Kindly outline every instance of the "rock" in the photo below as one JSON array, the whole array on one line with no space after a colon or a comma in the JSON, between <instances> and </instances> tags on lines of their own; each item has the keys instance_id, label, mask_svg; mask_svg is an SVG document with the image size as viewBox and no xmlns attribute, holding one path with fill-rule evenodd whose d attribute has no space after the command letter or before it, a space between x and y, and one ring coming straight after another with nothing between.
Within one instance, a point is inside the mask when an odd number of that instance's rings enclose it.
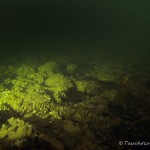
<instances>
[{"instance_id":1,"label":"rock","mask_svg":"<svg viewBox=\"0 0 150 150\"><path fill-rule=\"evenodd\" d=\"M56 150L64 150L64 147L61 141L60 141L54 137L48 135L44 133L42 133L39 135L39 139L49 143L49 147L50 146Z\"/></svg>"},{"instance_id":2,"label":"rock","mask_svg":"<svg viewBox=\"0 0 150 150\"><path fill-rule=\"evenodd\" d=\"M8 130L6 129L2 130L0 130L0 140L3 139L7 136Z\"/></svg>"},{"instance_id":3,"label":"rock","mask_svg":"<svg viewBox=\"0 0 150 150\"><path fill-rule=\"evenodd\" d=\"M77 134L81 133L81 128L73 123L72 121L66 120L65 120L63 125L63 129L67 132L73 135L79 135Z\"/></svg>"},{"instance_id":4,"label":"rock","mask_svg":"<svg viewBox=\"0 0 150 150\"><path fill-rule=\"evenodd\" d=\"M30 137L32 133L32 127L29 123L25 123L23 120L16 118L13 117L7 120L8 124L7 128L4 128L5 124L3 124L1 129L0 130L0 139L6 139L4 140L9 141L21 139L28 137Z\"/></svg>"}]
</instances>

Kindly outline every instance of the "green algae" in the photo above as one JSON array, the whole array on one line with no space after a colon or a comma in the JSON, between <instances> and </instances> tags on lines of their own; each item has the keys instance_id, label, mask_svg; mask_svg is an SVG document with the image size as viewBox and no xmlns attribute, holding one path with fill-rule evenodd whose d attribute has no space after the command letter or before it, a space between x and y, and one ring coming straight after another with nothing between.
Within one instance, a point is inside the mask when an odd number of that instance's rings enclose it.
<instances>
[{"instance_id":1,"label":"green algae","mask_svg":"<svg viewBox=\"0 0 150 150\"><path fill-rule=\"evenodd\" d=\"M61 102L61 98L64 97L62 98L66 97L66 96L65 92L69 90L71 88L73 88L73 85L71 81L66 77L60 74L54 74L50 76L49 77L45 82L45 84L49 87L48 89L52 91L54 93L54 97L57 102Z\"/></svg>"},{"instance_id":2,"label":"green algae","mask_svg":"<svg viewBox=\"0 0 150 150\"><path fill-rule=\"evenodd\" d=\"M57 136L64 144L69 149L73 149L66 140L70 137L70 142L78 149L85 145L89 148L91 147L95 149L99 148L102 143L110 142L116 149L118 146L114 144L117 143L118 138L112 138L115 134L114 131L117 127L122 134L118 134L119 137L128 137L124 132L128 132L127 126L130 128L135 125L138 119L145 120L145 115L149 110L149 93L147 88L139 82L131 81L131 75L126 75L122 78L123 74L125 74L125 63L121 65L114 62L110 62L97 64L98 61L88 62L87 64L82 62L86 68L84 69L79 68L78 63L74 63L74 61L66 61L61 58L60 60L44 62L45 63L32 66L30 63L11 66L2 66L1 69L3 73L1 71L0 98L0 111L2 120L0 131L0 139L3 141L11 141L17 145L21 143L32 135L32 129L35 127L41 128L39 132L42 132L48 128L48 134L54 135L53 140ZM49 136L46 132L46 139L41 139L46 141ZM90 145L86 144L87 140ZM34 136L35 139L39 135ZM92 145L92 140L95 140ZM80 141L80 144L75 142ZM88 133L92 133L89 136Z\"/></svg>"}]
</instances>

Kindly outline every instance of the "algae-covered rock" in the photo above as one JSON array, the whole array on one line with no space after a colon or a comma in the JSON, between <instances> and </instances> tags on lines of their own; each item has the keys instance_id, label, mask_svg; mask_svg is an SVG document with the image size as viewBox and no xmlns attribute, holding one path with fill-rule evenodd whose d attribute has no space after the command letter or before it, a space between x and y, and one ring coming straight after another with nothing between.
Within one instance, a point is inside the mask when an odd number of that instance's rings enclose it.
<instances>
[{"instance_id":1,"label":"algae-covered rock","mask_svg":"<svg viewBox=\"0 0 150 150\"><path fill-rule=\"evenodd\" d=\"M2 105L0 106L5 106L7 105L3 110L7 108L11 108L10 110L16 113L16 114L20 113L21 114L30 113L35 114L35 112L38 116L45 115L46 112L48 112L49 103L51 99L51 97L47 92L46 94L45 89L42 84L44 81L44 79L43 74L37 73L30 67L28 66L23 65L17 69L17 74L16 78L12 79L6 79L1 87L2 92L0 94L0 101ZM8 87L9 83L11 86Z\"/></svg>"},{"instance_id":2,"label":"algae-covered rock","mask_svg":"<svg viewBox=\"0 0 150 150\"><path fill-rule=\"evenodd\" d=\"M30 113L36 115L36 116L40 116L44 115L49 111L50 107L51 98L50 95L46 94L42 88L38 87L35 87L39 85L37 85L33 86L32 86L27 89L27 90L22 93L18 94L17 97L18 98L20 97L22 99L21 104L18 110L15 106L14 109L18 111L22 114ZM19 99L17 101L17 98L14 104L16 104ZM8 103L10 103L9 101Z\"/></svg>"},{"instance_id":3,"label":"algae-covered rock","mask_svg":"<svg viewBox=\"0 0 150 150\"><path fill-rule=\"evenodd\" d=\"M8 78L13 78L13 76L14 76L16 72L14 67L13 66L9 66L5 65L7 66L3 65L0 65L0 80L1 84L5 84L3 82Z\"/></svg>"},{"instance_id":4,"label":"algae-covered rock","mask_svg":"<svg viewBox=\"0 0 150 150\"><path fill-rule=\"evenodd\" d=\"M69 89L74 87L71 81L66 77L61 74L52 74L54 75L50 75L49 77L45 82L45 84L49 87L49 91L50 90L54 93L54 97L57 102L61 102L61 98L64 97L66 97L66 93L65 92L69 90Z\"/></svg>"},{"instance_id":5,"label":"algae-covered rock","mask_svg":"<svg viewBox=\"0 0 150 150\"><path fill-rule=\"evenodd\" d=\"M3 139L7 141L8 140L13 141L11 140L16 140L26 138L31 136L32 134L32 125L29 125L31 124L25 122L22 120L21 119L12 117L13 118L8 119L7 122L8 122L5 128L4 129L5 124L1 126L3 127L0 130L0 139Z\"/></svg>"},{"instance_id":6,"label":"algae-covered rock","mask_svg":"<svg viewBox=\"0 0 150 150\"><path fill-rule=\"evenodd\" d=\"M63 143L56 138L51 136L44 133L41 133L39 136L40 140L50 143L48 144L51 145L51 149L60 150L64 150L64 146Z\"/></svg>"},{"instance_id":7,"label":"algae-covered rock","mask_svg":"<svg viewBox=\"0 0 150 150\"><path fill-rule=\"evenodd\" d=\"M75 64L68 64L66 67L66 72L70 74L72 74L76 72L77 70L77 65Z\"/></svg>"},{"instance_id":8,"label":"algae-covered rock","mask_svg":"<svg viewBox=\"0 0 150 150\"><path fill-rule=\"evenodd\" d=\"M45 63L45 64L38 67L38 72L47 74L47 75L55 73L58 73L59 71L59 67L57 63L55 62L47 62L49 63Z\"/></svg>"},{"instance_id":9,"label":"algae-covered rock","mask_svg":"<svg viewBox=\"0 0 150 150\"><path fill-rule=\"evenodd\" d=\"M72 121L64 120L63 125L63 129L67 132L73 135L77 135L77 134L81 133L81 128L77 125L75 125Z\"/></svg>"},{"instance_id":10,"label":"algae-covered rock","mask_svg":"<svg viewBox=\"0 0 150 150\"><path fill-rule=\"evenodd\" d=\"M0 140L5 138L7 135L8 134L8 130L6 129L2 129L4 130L0 130Z\"/></svg>"},{"instance_id":11,"label":"algae-covered rock","mask_svg":"<svg viewBox=\"0 0 150 150\"><path fill-rule=\"evenodd\" d=\"M53 110L49 112L49 115L52 117L50 118L57 119L61 119L61 118L57 110Z\"/></svg>"},{"instance_id":12,"label":"algae-covered rock","mask_svg":"<svg viewBox=\"0 0 150 150\"><path fill-rule=\"evenodd\" d=\"M24 77L22 76L27 77L29 76L29 75L34 73L35 72L33 68L32 67L25 65L20 66L17 70L17 73L18 75Z\"/></svg>"},{"instance_id":13,"label":"algae-covered rock","mask_svg":"<svg viewBox=\"0 0 150 150\"><path fill-rule=\"evenodd\" d=\"M25 138L30 137L32 133L32 126L27 124L23 125L25 126L19 126L16 130L16 132L10 132L12 133L8 134L8 138L6 139L11 140L13 140Z\"/></svg>"},{"instance_id":14,"label":"algae-covered rock","mask_svg":"<svg viewBox=\"0 0 150 150\"><path fill-rule=\"evenodd\" d=\"M111 101L115 99L118 93L117 90L106 90L100 95L102 96L108 99L110 100L108 101Z\"/></svg>"},{"instance_id":15,"label":"algae-covered rock","mask_svg":"<svg viewBox=\"0 0 150 150\"><path fill-rule=\"evenodd\" d=\"M85 94L94 95L98 94L98 92L100 88L100 86L97 82L88 80L76 80L75 85L76 83L77 91L85 93Z\"/></svg>"},{"instance_id":16,"label":"algae-covered rock","mask_svg":"<svg viewBox=\"0 0 150 150\"><path fill-rule=\"evenodd\" d=\"M124 66L119 65L116 61L116 63L112 62L108 62L106 63L96 64L90 68L89 69L85 74L85 76L94 78L99 80L102 81L112 82L115 81L120 78L120 77L124 72Z\"/></svg>"}]
</instances>

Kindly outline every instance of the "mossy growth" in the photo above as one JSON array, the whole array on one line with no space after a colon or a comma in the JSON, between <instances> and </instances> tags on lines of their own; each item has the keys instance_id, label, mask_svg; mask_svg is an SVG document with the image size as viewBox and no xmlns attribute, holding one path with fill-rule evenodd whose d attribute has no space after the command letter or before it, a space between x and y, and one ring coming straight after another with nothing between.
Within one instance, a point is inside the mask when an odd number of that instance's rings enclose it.
<instances>
[{"instance_id":1,"label":"mossy growth","mask_svg":"<svg viewBox=\"0 0 150 150\"><path fill-rule=\"evenodd\" d=\"M72 80L70 80L66 77L61 74L52 74L54 75L50 75L49 77L45 82L45 83L49 88L49 90L53 92L55 100L56 100L56 102L60 103L61 101L62 96L64 98L66 97L66 93L69 89L74 87L74 86L71 81Z\"/></svg>"},{"instance_id":2,"label":"mossy growth","mask_svg":"<svg viewBox=\"0 0 150 150\"><path fill-rule=\"evenodd\" d=\"M8 78L4 80L3 85L1 85L0 89L1 91L0 96L0 100L2 104L2 106L5 106L5 110L8 107L16 113L24 114L29 113L35 114L36 112L36 115L41 116L45 114L45 113L49 111L49 107L51 107L47 104L51 101L51 99L50 95L46 93L43 85L42 85L44 81L44 74L41 74L35 71L32 67L26 65L22 65L17 69L16 70L16 77L13 79ZM4 105L7 104L7 106Z\"/></svg>"},{"instance_id":3,"label":"mossy growth","mask_svg":"<svg viewBox=\"0 0 150 150\"><path fill-rule=\"evenodd\" d=\"M120 78L120 77L124 72L124 67L116 63L111 62L107 62L107 63L100 64L96 64L91 67L85 74L85 76L90 77L97 79L101 81L108 82L113 82Z\"/></svg>"},{"instance_id":4,"label":"mossy growth","mask_svg":"<svg viewBox=\"0 0 150 150\"><path fill-rule=\"evenodd\" d=\"M8 119L6 124L3 124L1 129L0 130L0 139L5 139L5 141L9 140L7 141L17 140L25 138L30 137L32 133L32 126L28 123L27 123L22 120L18 118L16 118L12 117Z\"/></svg>"},{"instance_id":5,"label":"mossy growth","mask_svg":"<svg viewBox=\"0 0 150 150\"><path fill-rule=\"evenodd\" d=\"M77 65L75 64L68 64L66 67L66 72L70 74L72 74L76 72L77 70Z\"/></svg>"},{"instance_id":6,"label":"mossy growth","mask_svg":"<svg viewBox=\"0 0 150 150\"><path fill-rule=\"evenodd\" d=\"M2 84L4 81L5 80L8 78L10 78L14 77L14 76L16 73L16 71L14 67L12 66L7 66L3 65L1 66L0 67L0 83Z\"/></svg>"},{"instance_id":7,"label":"mossy growth","mask_svg":"<svg viewBox=\"0 0 150 150\"><path fill-rule=\"evenodd\" d=\"M94 95L96 95L97 94L99 89L100 89L100 86L97 82L88 80L76 80L75 85L76 83L77 91L82 92L85 94Z\"/></svg>"},{"instance_id":8,"label":"mossy growth","mask_svg":"<svg viewBox=\"0 0 150 150\"><path fill-rule=\"evenodd\" d=\"M39 73L43 73L47 75L53 74L54 73L58 73L59 71L59 67L58 63L54 62L50 62L46 63L38 67L38 71Z\"/></svg>"},{"instance_id":9,"label":"mossy growth","mask_svg":"<svg viewBox=\"0 0 150 150\"><path fill-rule=\"evenodd\" d=\"M35 72L33 68L29 66L25 65L20 66L17 70L17 74L18 76L27 77Z\"/></svg>"}]
</instances>

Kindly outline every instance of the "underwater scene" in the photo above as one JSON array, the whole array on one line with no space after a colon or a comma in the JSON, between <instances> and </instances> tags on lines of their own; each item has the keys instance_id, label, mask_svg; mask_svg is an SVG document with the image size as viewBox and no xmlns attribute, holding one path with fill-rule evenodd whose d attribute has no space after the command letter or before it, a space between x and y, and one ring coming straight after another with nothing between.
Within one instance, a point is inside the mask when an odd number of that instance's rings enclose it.
<instances>
[{"instance_id":1,"label":"underwater scene","mask_svg":"<svg viewBox=\"0 0 150 150\"><path fill-rule=\"evenodd\" d=\"M149 6L150 2L144 1L129 2L109 1L64 1L43 1L39 2L31 1L0 2L0 88L0 150L135 150L150 149L150 45L150 32L149 28L150 24L149 18L150 14Z\"/></svg>"}]
</instances>

